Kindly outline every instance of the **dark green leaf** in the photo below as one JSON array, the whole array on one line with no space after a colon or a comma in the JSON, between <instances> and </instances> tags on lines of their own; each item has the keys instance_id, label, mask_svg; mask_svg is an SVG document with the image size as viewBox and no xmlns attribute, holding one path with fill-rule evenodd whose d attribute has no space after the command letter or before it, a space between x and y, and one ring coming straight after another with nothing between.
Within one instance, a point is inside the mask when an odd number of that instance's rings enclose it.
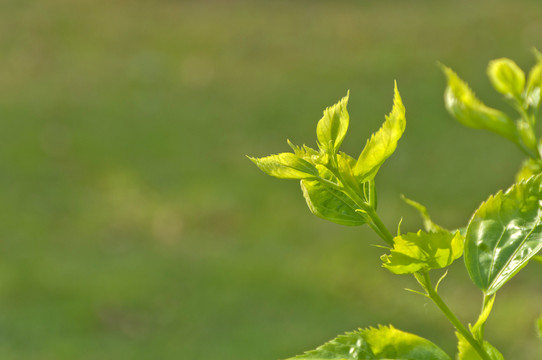
<instances>
[{"instance_id":1,"label":"dark green leaf","mask_svg":"<svg viewBox=\"0 0 542 360\"><path fill-rule=\"evenodd\" d=\"M397 86L395 85L393 107L391 113L385 117L385 121L380 129L371 136L359 157L354 171L357 176L364 179L370 179L374 177L382 164L395 150L398 142L404 132L406 124L405 111Z\"/></svg>"},{"instance_id":2,"label":"dark green leaf","mask_svg":"<svg viewBox=\"0 0 542 360\"><path fill-rule=\"evenodd\" d=\"M490 198L480 206L471 219L467 229L465 249L465 261L470 277L477 286L488 295L493 294L520 270L542 247L542 227L541 223L542 215L541 201L542 191L542 175L532 176L528 181L514 185L504 193L500 192Z\"/></svg>"},{"instance_id":3,"label":"dark green leaf","mask_svg":"<svg viewBox=\"0 0 542 360\"><path fill-rule=\"evenodd\" d=\"M464 238L457 232L454 234L446 231L434 232L424 232L420 230L416 233L409 233L395 237L393 241L394 245L390 255L383 255L381 258L383 262L383 266L396 274L404 274L443 268L451 265L453 261L461 256L463 252Z\"/></svg>"},{"instance_id":4,"label":"dark green leaf","mask_svg":"<svg viewBox=\"0 0 542 360\"><path fill-rule=\"evenodd\" d=\"M313 178L318 175L318 171L314 165L299 157L292 153L280 153L282 154L272 155L261 158L248 158L252 161L263 171L269 175L283 179L300 179Z\"/></svg>"},{"instance_id":5,"label":"dark green leaf","mask_svg":"<svg viewBox=\"0 0 542 360\"><path fill-rule=\"evenodd\" d=\"M480 100L478 100L473 92L465 82L459 78L457 74L447 67L443 66L443 69L447 77L448 83L445 93L445 105L450 114L456 118L461 123L466 126L479 129L485 129L491 131L508 138L513 141L517 141L516 130L515 124L502 112L484 105Z\"/></svg>"},{"instance_id":6,"label":"dark green leaf","mask_svg":"<svg viewBox=\"0 0 542 360\"><path fill-rule=\"evenodd\" d=\"M442 350L431 342L415 335L400 331L392 327L381 326L378 328L372 328L360 330L340 336L321 346L314 350L290 359L323 360L373 360L377 359L398 360L451 360L449 356Z\"/></svg>"}]
</instances>

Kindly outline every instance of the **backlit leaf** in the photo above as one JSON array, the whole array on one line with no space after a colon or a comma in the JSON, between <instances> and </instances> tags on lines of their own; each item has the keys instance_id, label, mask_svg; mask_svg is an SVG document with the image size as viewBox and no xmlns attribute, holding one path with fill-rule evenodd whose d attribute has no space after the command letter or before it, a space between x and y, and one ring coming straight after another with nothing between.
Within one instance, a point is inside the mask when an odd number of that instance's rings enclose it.
<instances>
[{"instance_id":1,"label":"backlit leaf","mask_svg":"<svg viewBox=\"0 0 542 360\"><path fill-rule=\"evenodd\" d=\"M536 175L542 173L542 164L541 164L530 157L523 162L521 167L517 174L516 175L516 182L521 182L521 181L529 179L531 176Z\"/></svg>"},{"instance_id":2,"label":"backlit leaf","mask_svg":"<svg viewBox=\"0 0 542 360\"><path fill-rule=\"evenodd\" d=\"M347 105L349 96L349 92L345 97L341 99L338 103L325 109L323 116L317 125L317 132L318 144L321 150L333 154L337 152L346 134L349 123L349 115L347 111Z\"/></svg>"},{"instance_id":3,"label":"backlit leaf","mask_svg":"<svg viewBox=\"0 0 542 360\"><path fill-rule=\"evenodd\" d=\"M418 336L397 330L391 326L381 326L378 328L372 328L360 330L342 335L312 351L306 353L289 359L324 360L372 360L376 359L399 360L451 360L449 356L441 349L431 342Z\"/></svg>"},{"instance_id":4,"label":"backlit leaf","mask_svg":"<svg viewBox=\"0 0 542 360\"><path fill-rule=\"evenodd\" d=\"M286 140L294 152L294 154L310 163L314 165L320 163L322 155L321 153L305 145L302 146L302 147L294 145L290 140Z\"/></svg>"},{"instance_id":5,"label":"backlit leaf","mask_svg":"<svg viewBox=\"0 0 542 360\"><path fill-rule=\"evenodd\" d=\"M518 119L517 124L518 133L521 140L526 147L536 154L538 150L537 147L537 140L536 135L533 128L527 120L523 119Z\"/></svg>"},{"instance_id":6,"label":"backlit leaf","mask_svg":"<svg viewBox=\"0 0 542 360\"><path fill-rule=\"evenodd\" d=\"M482 359L476 350L472 346L463 336L458 333L455 334L458 338L458 353L457 360L482 360ZM503 355L494 347L488 342L484 340L483 346L484 350L488 355L491 360L504 360Z\"/></svg>"},{"instance_id":7,"label":"backlit leaf","mask_svg":"<svg viewBox=\"0 0 542 360\"><path fill-rule=\"evenodd\" d=\"M495 300L495 294L485 299L488 299L484 303L483 309L476 322L472 327L469 323L469 327L471 332L477 340L483 339L483 328L492 310Z\"/></svg>"},{"instance_id":8,"label":"backlit leaf","mask_svg":"<svg viewBox=\"0 0 542 360\"><path fill-rule=\"evenodd\" d=\"M374 177L382 164L395 150L398 142L404 132L406 124L405 109L396 85L395 84L393 107L391 113L385 117L385 121L380 129L370 137L357 162L354 171L357 176L366 179L370 179Z\"/></svg>"},{"instance_id":9,"label":"backlit leaf","mask_svg":"<svg viewBox=\"0 0 542 360\"><path fill-rule=\"evenodd\" d=\"M292 153L280 153L282 154L272 155L261 158L248 158L252 161L264 172L272 176L283 179L301 179L312 178L318 175L318 171L314 165L299 157Z\"/></svg>"},{"instance_id":10,"label":"backlit leaf","mask_svg":"<svg viewBox=\"0 0 542 360\"><path fill-rule=\"evenodd\" d=\"M537 63L530 71L528 76L526 89L525 92L525 99L528 105L535 108L539 107L541 102L542 80L542 60L539 59Z\"/></svg>"},{"instance_id":11,"label":"backlit leaf","mask_svg":"<svg viewBox=\"0 0 542 360\"><path fill-rule=\"evenodd\" d=\"M306 179L301 181L301 187L308 206L312 213L322 218L339 224L351 226L356 226L365 224L368 220L364 214L355 210L360 209L353 200L340 190L328 185L320 180L310 180ZM318 168L321 177L328 180L333 183L337 181L331 173L324 167L318 164Z\"/></svg>"},{"instance_id":12,"label":"backlit leaf","mask_svg":"<svg viewBox=\"0 0 542 360\"><path fill-rule=\"evenodd\" d=\"M403 201L409 205L415 208L420 214L422 218L425 230L429 232L430 231L435 232L442 231L446 230L434 223L430 217L426 207L421 204L402 195L401 197Z\"/></svg>"},{"instance_id":13,"label":"backlit leaf","mask_svg":"<svg viewBox=\"0 0 542 360\"><path fill-rule=\"evenodd\" d=\"M455 260L461 256L463 252L464 239L459 232L453 233L444 231L434 232L424 232L420 230L416 233L409 233L395 237L393 241L394 245L390 255L383 255L381 258L385 267L395 274L405 274L447 267Z\"/></svg>"},{"instance_id":14,"label":"backlit leaf","mask_svg":"<svg viewBox=\"0 0 542 360\"><path fill-rule=\"evenodd\" d=\"M467 229L465 248L465 262L472 281L483 291L487 294L493 294L520 270L536 253L542 249L542 209L541 205L542 193L542 175L537 175L524 182L519 183L513 186L504 193L500 192L490 198L480 206L471 219Z\"/></svg>"},{"instance_id":15,"label":"backlit leaf","mask_svg":"<svg viewBox=\"0 0 542 360\"><path fill-rule=\"evenodd\" d=\"M501 58L489 62L487 73L490 80L495 89L499 92L510 97L514 97L520 100L525 83L525 75L524 73L515 62L507 58Z\"/></svg>"},{"instance_id":16,"label":"backlit leaf","mask_svg":"<svg viewBox=\"0 0 542 360\"><path fill-rule=\"evenodd\" d=\"M356 160L350 156L342 152L337 155L338 170L342 176L343 180L348 186L356 191L356 193L362 193L362 179L354 174L354 169L356 164Z\"/></svg>"},{"instance_id":17,"label":"backlit leaf","mask_svg":"<svg viewBox=\"0 0 542 360\"><path fill-rule=\"evenodd\" d=\"M516 131L515 124L502 112L484 105L480 100L478 100L473 92L465 82L459 78L457 74L447 67L443 66L444 73L447 77L448 84L445 93L445 106L449 113L453 116L461 123L466 126L478 129L485 129L491 131L515 141L516 141Z\"/></svg>"}]
</instances>

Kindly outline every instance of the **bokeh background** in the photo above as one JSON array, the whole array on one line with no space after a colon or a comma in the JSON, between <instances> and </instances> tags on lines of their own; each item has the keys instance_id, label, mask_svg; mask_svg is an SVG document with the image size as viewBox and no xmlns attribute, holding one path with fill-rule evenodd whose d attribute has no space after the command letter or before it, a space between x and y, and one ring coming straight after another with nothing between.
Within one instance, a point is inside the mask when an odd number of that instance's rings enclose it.
<instances>
[{"instance_id":1,"label":"bokeh background","mask_svg":"<svg viewBox=\"0 0 542 360\"><path fill-rule=\"evenodd\" d=\"M456 70L487 104L507 110L484 76L488 60L504 56L514 58L525 70L534 64L531 47L542 49L542 4L539 0L369 1L218 1L2 0L0 10L0 359L275 359L293 356L354 328L386 324L427 337L453 355L456 343L451 326L429 301L403 289L416 286L409 277L397 277L380 267L380 240L367 228L345 228L310 215L296 181L278 181L260 172L244 155L260 156L289 150L286 139L315 146L315 127L323 109L350 91L351 127L342 149L357 157L370 133L377 130L392 105L393 81L397 80L407 111L407 129L397 151L382 168L377 178L382 219L392 230L403 216L403 230L415 230L421 226L417 213L400 201L400 193L426 204L436 221L447 228L463 227L474 210L488 195L510 185L523 157L513 145L490 133L464 128L443 110L444 78L436 63L443 62ZM542 350L534 332L534 319L542 310L541 265L531 264L500 292L485 336L510 359L540 359ZM459 260L442 286L442 294L464 322L474 321L482 300Z\"/></svg>"}]
</instances>

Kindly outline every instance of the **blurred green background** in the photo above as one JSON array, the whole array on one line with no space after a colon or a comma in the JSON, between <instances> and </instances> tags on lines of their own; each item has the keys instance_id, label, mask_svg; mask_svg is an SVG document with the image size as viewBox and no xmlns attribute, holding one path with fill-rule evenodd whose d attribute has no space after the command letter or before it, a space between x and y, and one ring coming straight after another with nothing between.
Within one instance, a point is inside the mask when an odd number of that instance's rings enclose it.
<instances>
[{"instance_id":1,"label":"blurred green background","mask_svg":"<svg viewBox=\"0 0 542 360\"><path fill-rule=\"evenodd\" d=\"M452 354L456 344L452 328L430 302L403 289L417 286L407 277L397 277L380 267L379 239L367 228L345 228L309 214L296 181L278 181L260 172L244 155L260 156L289 150L286 139L315 146L315 127L323 109L350 91L351 128L342 148L355 157L392 107L393 83L396 79L407 110L407 129L397 151L382 168L377 178L382 218L392 230L403 216L403 230L415 230L422 225L416 213L398 199L402 193L427 205L436 222L450 228L464 226L475 208L491 193L510 185L523 157L512 145L492 134L462 127L448 116L443 107L444 78L436 64L441 61L455 69L487 104L504 108L484 75L488 60L509 56L525 69L533 65L532 46L542 49L542 4L539 0L371 1L210 1L2 0L0 8L0 359L274 359L288 357L312 348L342 332L383 323L427 337ZM542 354L534 329L534 317L542 311L541 267L531 264L505 286L498 297L486 335L509 359L536 359ZM475 321L482 295L470 282L460 261L442 285L443 296L464 322Z\"/></svg>"}]
</instances>

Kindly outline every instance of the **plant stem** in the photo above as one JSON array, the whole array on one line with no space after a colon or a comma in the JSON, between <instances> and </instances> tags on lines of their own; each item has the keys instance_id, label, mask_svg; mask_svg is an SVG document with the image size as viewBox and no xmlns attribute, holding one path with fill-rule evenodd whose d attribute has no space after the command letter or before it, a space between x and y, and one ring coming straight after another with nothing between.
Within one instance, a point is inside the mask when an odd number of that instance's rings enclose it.
<instances>
[{"instance_id":1,"label":"plant stem","mask_svg":"<svg viewBox=\"0 0 542 360\"><path fill-rule=\"evenodd\" d=\"M383 240L391 246L393 246L393 236L380 219L374 210L370 209L366 209L367 213L370 218L371 218L372 224L375 228L379 230L376 234L379 234ZM372 229L376 231L374 228Z\"/></svg>"},{"instance_id":2,"label":"plant stem","mask_svg":"<svg viewBox=\"0 0 542 360\"><path fill-rule=\"evenodd\" d=\"M426 271L414 275L427 293L427 295L444 314L460 334L464 337L483 360L492 360L482 347L481 343L476 340L465 326L461 322L449 308L435 290L432 285L427 271Z\"/></svg>"},{"instance_id":3,"label":"plant stem","mask_svg":"<svg viewBox=\"0 0 542 360\"><path fill-rule=\"evenodd\" d=\"M479 314L483 314L486 310L487 307L491 301L491 296L486 296L488 295L484 294L484 300L482 303L482 310ZM478 340L482 341L482 340L484 337L484 332L486 324L485 320L480 327L480 337Z\"/></svg>"},{"instance_id":4,"label":"plant stem","mask_svg":"<svg viewBox=\"0 0 542 360\"><path fill-rule=\"evenodd\" d=\"M536 139L536 133L535 129L536 117L533 113L529 114L523 107L519 100L515 105L515 107L522 118L529 127ZM540 155L537 148L533 149L529 148L523 141L520 136L519 141L515 143L520 149L522 151L529 157L537 161L541 161Z\"/></svg>"},{"instance_id":5,"label":"plant stem","mask_svg":"<svg viewBox=\"0 0 542 360\"><path fill-rule=\"evenodd\" d=\"M336 154L331 157L331 166L327 168L335 175L342 185L342 189L356 204L363 211L370 217L371 221L368 225L373 229L377 235L383 239L388 245L393 246L393 236L380 219L376 213L374 207L375 203L372 201L376 196L376 192L372 193L372 198L368 199L369 203L364 200L363 196L359 194L355 189L351 188L342 176L338 168ZM373 188L374 190L374 183Z\"/></svg>"}]
</instances>

